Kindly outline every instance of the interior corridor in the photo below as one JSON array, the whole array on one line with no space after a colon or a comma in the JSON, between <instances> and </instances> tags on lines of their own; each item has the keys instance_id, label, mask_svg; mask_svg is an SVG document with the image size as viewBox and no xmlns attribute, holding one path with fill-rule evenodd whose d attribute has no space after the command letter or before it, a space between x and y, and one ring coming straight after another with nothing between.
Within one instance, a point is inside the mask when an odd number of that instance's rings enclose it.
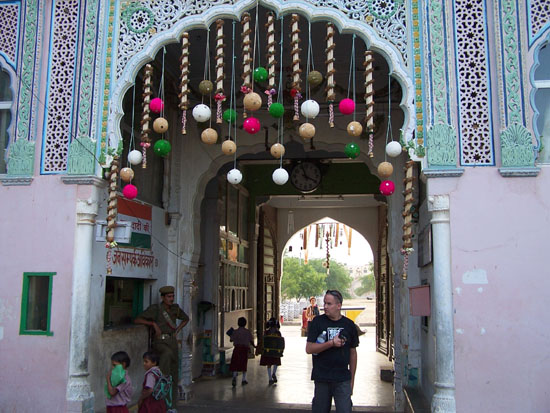
<instances>
[{"instance_id":1,"label":"interior corridor","mask_svg":"<svg viewBox=\"0 0 550 413\"><path fill-rule=\"evenodd\" d=\"M282 325L281 332L285 339L286 347L281 365L277 372L278 383L269 387L266 367L259 365L259 355L253 360L249 360L247 377L248 385L242 387L240 375L234 389L231 384L231 377L198 379L194 384L194 397L189 402L180 402L177 410L181 412L192 412L207 411L211 413L226 411L233 412L306 411L310 411L314 385L310 378L312 358L305 353L306 338L300 336L300 325ZM392 384L380 380L380 369L392 369L392 365L387 358L375 350L375 326L360 326L366 333L360 337L360 344L358 348L358 364L353 397L354 411L379 412L393 412L394 401Z\"/></svg>"}]
</instances>

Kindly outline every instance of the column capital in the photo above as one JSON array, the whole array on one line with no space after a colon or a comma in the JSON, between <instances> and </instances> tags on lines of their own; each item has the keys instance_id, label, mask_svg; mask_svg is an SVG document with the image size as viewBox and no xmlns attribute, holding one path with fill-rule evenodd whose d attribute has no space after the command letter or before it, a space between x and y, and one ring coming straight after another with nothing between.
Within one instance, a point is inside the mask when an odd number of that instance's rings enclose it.
<instances>
[{"instance_id":1,"label":"column capital","mask_svg":"<svg viewBox=\"0 0 550 413\"><path fill-rule=\"evenodd\" d=\"M428 197L428 211L433 212L448 211L450 208L450 204L449 195L445 194L439 195L432 195Z\"/></svg>"}]
</instances>

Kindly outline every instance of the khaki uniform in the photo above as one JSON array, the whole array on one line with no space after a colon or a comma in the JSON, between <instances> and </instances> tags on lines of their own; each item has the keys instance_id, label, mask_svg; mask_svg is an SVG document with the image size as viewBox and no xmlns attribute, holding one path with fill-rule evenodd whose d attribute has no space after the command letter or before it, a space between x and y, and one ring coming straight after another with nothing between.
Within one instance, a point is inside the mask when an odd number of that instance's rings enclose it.
<instances>
[{"instance_id":1,"label":"khaki uniform","mask_svg":"<svg viewBox=\"0 0 550 413\"><path fill-rule=\"evenodd\" d=\"M172 391L172 400L175 402L178 398L177 388L179 377L179 359L178 344L174 332L177 323L177 319L183 320L184 322L189 320L188 316L177 304L173 304L166 312L170 318L171 322L167 320L163 313L166 307L162 304L153 304L136 317L150 321L154 321L159 327L162 333L160 337L154 336L152 346L152 350L159 355L160 359L159 366L163 374L170 374L173 380Z\"/></svg>"}]
</instances>

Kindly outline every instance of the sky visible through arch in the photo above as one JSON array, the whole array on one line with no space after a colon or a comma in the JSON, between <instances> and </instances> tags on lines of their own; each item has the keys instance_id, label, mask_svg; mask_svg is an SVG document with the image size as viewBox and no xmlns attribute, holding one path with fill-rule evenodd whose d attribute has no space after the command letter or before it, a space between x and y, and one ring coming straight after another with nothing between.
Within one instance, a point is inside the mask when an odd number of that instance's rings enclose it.
<instances>
[{"instance_id":1,"label":"sky visible through arch","mask_svg":"<svg viewBox=\"0 0 550 413\"><path fill-rule=\"evenodd\" d=\"M352 229L352 240L350 254L348 256L348 243L346 237L339 237L338 245L330 249L330 259L339 262L344 265L353 266L361 266L373 261L373 255L371 247L365 238L358 232ZM303 229L299 229L290 239L286 245L285 256L301 258L304 259L303 242ZM323 248L315 247L315 236L314 229L308 238L309 251L308 256L309 259L326 258L326 249L324 241L322 247ZM329 223L336 223L338 222L327 217L316 222ZM313 223L311 228L315 228L315 223ZM293 251L289 251L291 246Z\"/></svg>"}]
</instances>

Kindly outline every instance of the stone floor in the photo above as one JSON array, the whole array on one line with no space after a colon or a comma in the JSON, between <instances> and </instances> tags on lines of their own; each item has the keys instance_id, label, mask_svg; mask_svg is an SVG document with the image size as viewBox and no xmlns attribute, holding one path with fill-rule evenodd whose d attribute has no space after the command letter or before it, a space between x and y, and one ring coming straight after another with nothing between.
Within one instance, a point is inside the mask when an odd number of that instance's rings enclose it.
<instances>
[{"instance_id":1,"label":"stone floor","mask_svg":"<svg viewBox=\"0 0 550 413\"><path fill-rule=\"evenodd\" d=\"M178 403L178 411L189 413L204 411L211 413L220 412L276 412L287 411L294 412L310 411L314 385L310 378L312 358L305 353L305 337L300 337L300 326L286 325L281 330L286 342L286 347L282 363L277 372L278 384L269 386L266 368L259 366L259 356L254 360L249 360L247 380L249 385L241 386L241 377L238 378L237 387L233 388L231 384L231 378L213 378L196 380L193 386L194 397L190 401ZM353 397L354 411L379 412L393 412L394 401L392 384L380 380L380 369L392 369L392 365L386 357L375 351L375 326L361 326L366 333L360 337L360 345L358 349L358 364Z\"/></svg>"}]
</instances>

